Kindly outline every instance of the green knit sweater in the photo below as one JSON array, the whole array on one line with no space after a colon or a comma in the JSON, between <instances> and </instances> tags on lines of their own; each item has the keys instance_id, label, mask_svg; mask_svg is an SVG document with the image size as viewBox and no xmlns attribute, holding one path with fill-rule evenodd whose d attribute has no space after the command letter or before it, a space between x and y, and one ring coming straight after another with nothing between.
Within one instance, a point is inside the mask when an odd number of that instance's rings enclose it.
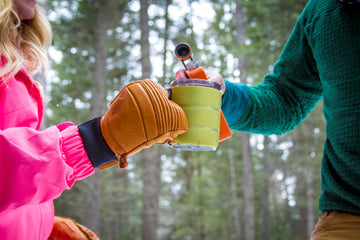
<instances>
[{"instance_id":1,"label":"green knit sweater","mask_svg":"<svg viewBox=\"0 0 360 240\"><path fill-rule=\"evenodd\" d=\"M324 101L324 113L327 124L326 129L327 138L325 143L321 174L322 178L322 194L319 201L319 211L332 210L341 210L351 212L360 213L360 9L351 11L335 0L310 0L304 9L283 51L274 68L274 72L265 76L263 83L251 87L226 81L227 90L224 95L222 107L226 118L230 120L231 128L242 131L265 134L281 134L291 130L301 123L322 97ZM246 87L249 96L247 108L239 115L239 97L244 91Z\"/></svg>"}]
</instances>

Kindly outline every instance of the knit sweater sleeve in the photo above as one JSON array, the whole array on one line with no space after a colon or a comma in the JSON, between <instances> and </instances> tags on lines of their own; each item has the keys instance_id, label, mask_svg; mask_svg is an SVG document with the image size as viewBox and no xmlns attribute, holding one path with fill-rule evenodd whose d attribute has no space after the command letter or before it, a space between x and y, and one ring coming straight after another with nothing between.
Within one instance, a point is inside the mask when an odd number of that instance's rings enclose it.
<instances>
[{"instance_id":1,"label":"knit sweater sleeve","mask_svg":"<svg viewBox=\"0 0 360 240\"><path fill-rule=\"evenodd\" d=\"M311 24L312 18L309 13L311 0L301 14L287 43L274 67L273 73L266 75L262 83L248 88L249 96L249 103L244 113L239 120L232 124L230 127L236 130L264 134L281 134L291 130L301 123L316 105L321 98L322 94L322 88L315 61L312 55L312 50L308 42L308 29Z\"/></svg>"}]
</instances>

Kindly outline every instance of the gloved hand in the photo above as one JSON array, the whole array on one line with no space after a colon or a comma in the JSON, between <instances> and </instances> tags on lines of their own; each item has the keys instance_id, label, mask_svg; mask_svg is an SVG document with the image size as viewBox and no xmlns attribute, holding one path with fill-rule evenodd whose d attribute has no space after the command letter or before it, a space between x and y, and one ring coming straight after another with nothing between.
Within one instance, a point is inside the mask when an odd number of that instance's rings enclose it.
<instances>
[{"instance_id":1,"label":"gloved hand","mask_svg":"<svg viewBox=\"0 0 360 240\"><path fill-rule=\"evenodd\" d=\"M67 239L86 240L100 240L98 236L96 234L86 227L78 223L74 220L72 218L60 216L55 216L54 219L54 225L51 233L49 237L49 240L63 240Z\"/></svg>"},{"instance_id":2,"label":"gloved hand","mask_svg":"<svg viewBox=\"0 0 360 240\"><path fill-rule=\"evenodd\" d=\"M180 134L186 132L188 125L186 116L182 108L172 101L168 99L168 95L166 90L152 80L147 79L133 82L125 86L114 99L111 103L108 110L104 116L79 126L79 131L90 159L95 167L102 169L115 165L120 159L120 169L128 166L127 157L137 152L154 144L162 144L173 140ZM91 132L97 136L97 141L88 141L86 136ZM100 152L95 149L104 144L108 146L107 151L103 145L103 151ZM92 130L88 131L90 125ZM111 152L115 153L115 158Z\"/></svg>"}]
</instances>

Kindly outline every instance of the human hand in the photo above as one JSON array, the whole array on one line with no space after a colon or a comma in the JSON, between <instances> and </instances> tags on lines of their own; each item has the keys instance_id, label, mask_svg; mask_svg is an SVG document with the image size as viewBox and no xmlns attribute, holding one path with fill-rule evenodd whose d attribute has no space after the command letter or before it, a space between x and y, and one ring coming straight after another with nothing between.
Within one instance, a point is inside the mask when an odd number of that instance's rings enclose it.
<instances>
[{"instance_id":1,"label":"human hand","mask_svg":"<svg viewBox=\"0 0 360 240\"><path fill-rule=\"evenodd\" d=\"M154 144L162 144L175 139L180 134L186 132L188 125L186 116L182 108L173 101L168 99L167 91L155 82L148 79L132 82L124 87L111 103L108 110L100 122L100 127L102 135L110 149L115 153L120 162L120 167L124 169L127 165L126 158L135 153ZM102 169L109 167L117 163L117 161L110 162L100 167Z\"/></svg>"},{"instance_id":2,"label":"human hand","mask_svg":"<svg viewBox=\"0 0 360 240\"><path fill-rule=\"evenodd\" d=\"M222 95L224 94L226 90L226 86L223 78L221 74L217 73L209 72L210 71L205 71L208 78L208 80L213 81L217 83L221 86L221 89ZM179 70L175 73L175 78L178 80L182 79L186 79L191 78L185 73L187 72L183 69Z\"/></svg>"},{"instance_id":3,"label":"human hand","mask_svg":"<svg viewBox=\"0 0 360 240\"><path fill-rule=\"evenodd\" d=\"M206 71L206 75L208 76L208 80L211 81L213 81L217 83L221 86L221 88L222 96L224 94L226 90L226 86L223 78L221 74L217 73L213 73L213 72Z\"/></svg>"}]
</instances>

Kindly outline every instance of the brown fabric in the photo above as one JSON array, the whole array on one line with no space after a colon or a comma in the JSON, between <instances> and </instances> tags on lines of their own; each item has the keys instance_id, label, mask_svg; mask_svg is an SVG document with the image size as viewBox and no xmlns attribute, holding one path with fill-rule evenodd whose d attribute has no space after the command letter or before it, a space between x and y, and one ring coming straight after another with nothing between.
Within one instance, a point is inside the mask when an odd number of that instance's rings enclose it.
<instances>
[{"instance_id":1,"label":"brown fabric","mask_svg":"<svg viewBox=\"0 0 360 240\"><path fill-rule=\"evenodd\" d=\"M54 220L54 224L52 232L49 238L49 240L100 240L95 233L94 233L90 230L84 226L79 224L74 220L72 218L59 216L55 216Z\"/></svg>"},{"instance_id":2,"label":"brown fabric","mask_svg":"<svg viewBox=\"0 0 360 240\"><path fill-rule=\"evenodd\" d=\"M168 95L166 90L152 80L147 79L136 81L126 85L114 99L111 103L109 109L100 122L100 126L103 137L110 148L116 153L120 160L120 167L126 167L126 157L135 153L154 144L162 144L173 140L180 134L185 132L188 128L188 124L186 116L182 108L174 102L168 99ZM102 167L102 169L114 165L114 161Z\"/></svg>"},{"instance_id":3,"label":"brown fabric","mask_svg":"<svg viewBox=\"0 0 360 240\"><path fill-rule=\"evenodd\" d=\"M356 214L340 211L334 210L329 211L325 211L321 216L311 236L311 240L356 240L360 239L360 214Z\"/></svg>"}]
</instances>

